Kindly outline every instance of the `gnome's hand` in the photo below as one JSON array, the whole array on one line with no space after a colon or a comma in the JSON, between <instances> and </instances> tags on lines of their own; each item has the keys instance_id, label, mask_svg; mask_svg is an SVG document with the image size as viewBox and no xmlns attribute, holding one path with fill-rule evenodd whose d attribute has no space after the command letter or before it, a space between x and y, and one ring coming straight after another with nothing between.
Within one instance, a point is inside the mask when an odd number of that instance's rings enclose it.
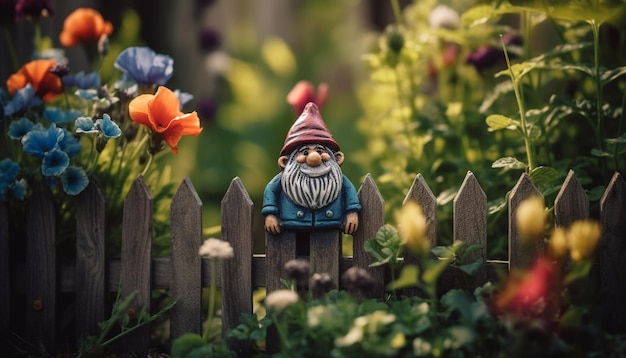
<instances>
[{"instance_id":1,"label":"gnome's hand","mask_svg":"<svg viewBox=\"0 0 626 358\"><path fill-rule=\"evenodd\" d=\"M280 226L278 218L274 215L267 215L265 219L265 229L266 231L275 235L280 233Z\"/></svg>"},{"instance_id":2,"label":"gnome's hand","mask_svg":"<svg viewBox=\"0 0 626 358\"><path fill-rule=\"evenodd\" d=\"M347 234L351 235L352 234L357 230L358 226L358 213L356 212L351 212L346 215L346 220L344 229L344 233Z\"/></svg>"}]
</instances>

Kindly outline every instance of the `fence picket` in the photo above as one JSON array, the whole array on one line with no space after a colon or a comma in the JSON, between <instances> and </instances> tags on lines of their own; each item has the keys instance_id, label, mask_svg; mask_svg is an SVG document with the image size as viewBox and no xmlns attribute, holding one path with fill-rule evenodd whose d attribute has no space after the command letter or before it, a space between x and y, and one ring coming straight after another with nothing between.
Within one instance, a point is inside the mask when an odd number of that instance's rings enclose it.
<instances>
[{"instance_id":1,"label":"fence picket","mask_svg":"<svg viewBox=\"0 0 626 358\"><path fill-rule=\"evenodd\" d=\"M573 170L570 170L554 202L554 216L555 226L567 228L575 221L588 218L589 216L589 200L584 190L578 181Z\"/></svg>"},{"instance_id":2,"label":"fence picket","mask_svg":"<svg viewBox=\"0 0 626 358\"><path fill-rule=\"evenodd\" d=\"M436 198L422 175L418 174L414 180L404 199L403 204L405 204L410 200L414 201L421 206L425 217L427 226L425 237L429 240L431 248L437 245L436 222L436 215L437 203ZM404 259L406 264L418 265L417 258L408 249L404 249ZM404 294L412 296L421 294L417 288L407 288L403 290Z\"/></svg>"},{"instance_id":3,"label":"fence picket","mask_svg":"<svg viewBox=\"0 0 626 358\"><path fill-rule=\"evenodd\" d=\"M626 327L626 313L624 301L626 294L626 262L624 258L626 251L626 183L620 173L615 173L600 201L600 221L603 228L602 238L599 244L599 262L600 284L603 297L603 307L605 314L604 320L611 328Z\"/></svg>"},{"instance_id":4,"label":"fence picket","mask_svg":"<svg viewBox=\"0 0 626 358\"><path fill-rule=\"evenodd\" d=\"M176 303L172 309L170 323L170 337L175 339L186 333L192 333L201 334L202 320L201 258L197 253L202 241L202 202L189 178L185 177L182 181L171 202L170 224L171 240L171 297Z\"/></svg>"},{"instance_id":5,"label":"fence picket","mask_svg":"<svg viewBox=\"0 0 626 358\"><path fill-rule=\"evenodd\" d=\"M358 192L359 199L362 206L362 210L359 216L359 225L358 229L353 236L353 266L355 266L367 269L375 283L371 293L375 297L383 297L385 292L384 277L385 272L383 266L375 267L369 267L370 262L372 262L371 256L363 249L365 241L375 236L379 228L384 225L385 210L384 205L384 201L371 175L367 174Z\"/></svg>"},{"instance_id":6,"label":"fence picket","mask_svg":"<svg viewBox=\"0 0 626 358\"><path fill-rule=\"evenodd\" d=\"M122 246L121 259L121 297L124 298L136 291L137 293L133 309L136 314L141 308L150 309L151 287L151 256L152 234L153 204L152 197L141 174L133 183L126 197L123 207ZM123 337L122 342L123 348L137 355L145 355L148 351L150 340L149 327L141 327ZM133 323L133 312L129 312Z\"/></svg>"},{"instance_id":7,"label":"fence picket","mask_svg":"<svg viewBox=\"0 0 626 358\"><path fill-rule=\"evenodd\" d=\"M235 257L222 261L222 296L228 299L222 300L222 329L224 333L236 327L240 321L241 314L252 313L252 268L253 246L252 228L253 224L253 203L239 178L234 178L221 202L222 212L222 238L230 243L234 252ZM231 341L228 346L240 356L251 356L251 346L243 342Z\"/></svg>"},{"instance_id":8,"label":"fence picket","mask_svg":"<svg viewBox=\"0 0 626 358\"><path fill-rule=\"evenodd\" d=\"M488 213L487 198L486 194L480 186L476 178L472 172L468 172L453 202L453 213L454 219L453 234L455 242L459 241L468 246L477 244L483 247L467 254L465 258L466 263L477 261L485 262L487 257L486 253L487 239L487 217ZM486 271L483 265L471 279L471 285L474 287L484 284L487 280Z\"/></svg>"},{"instance_id":9,"label":"fence picket","mask_svg":"<svg viewBox=\"0 0 626 358\"><path fill-rule=\"evenodd\" d=\"M105 200L102 192L93 180L77 198L76 215L77 234L76 241L76 329L77 337L85 333L96 336L99 332L98 322L102 322L105 318L105 227L106 223L105 212Z\"/></svg>"},{"instance_id":10,"label":"fence picket","mask_svg":"<svg viewBox=\"0 0 626 358\"><path fill-rule=\"evenodd\" d=\"M48 348L54 347L56 340L56 260L55 237L56 226L55 221L55 209L53 199L49 190L41 185L35 188L27 204L26 222L27 250L27 294L26 299L28 310L26 315L26 327L29 339L33 339L35 344L42 344Z\"/></svg>"},{"instance_id":11,"label":"fence picket","mask_svg":"<svg viewBox=\"0 0 626 358\"><path fill-rule=\"evenodd\" d=\"M0 336L4 337L0 339L0 346L6 346L5 340L8 335L11 307L11 295L10 295L12 287L10 283L10 251L9 231L8 208L8 202L0 202L0 287L4 287L0 292Z\"/></svg>"},{"instance_id":12,"label":"fence picket","mask_svg":"<svg viewBox=\"0 0 626 358\"><path fill-rule=\"evenodd\" d=\"M509 269L523 267L527 267L532 261L536 257L543 254L544 245L543 242L543 235L540 235L536 238L528 238L524 240L533 240L533 245L524 244L523 239L518 231L516 218L517 210L521 203L525 200L535 196L543 198L526 173L522 173L517 183L510 193L508 202L509 212Z\"/></svg>"}]
</instances>

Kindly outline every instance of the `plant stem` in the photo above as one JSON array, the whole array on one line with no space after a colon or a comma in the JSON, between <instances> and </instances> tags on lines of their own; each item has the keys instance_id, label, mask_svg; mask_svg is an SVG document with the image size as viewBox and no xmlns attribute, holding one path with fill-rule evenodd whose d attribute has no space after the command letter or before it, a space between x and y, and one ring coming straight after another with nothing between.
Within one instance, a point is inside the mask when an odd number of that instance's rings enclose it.
<instances>
[{"instance_id":1,"label":"plant stem","mask_svg":"<svg viewBox=\"0 0 626 358\"><path fill-rule=\"evenodd\" d=\"M391 4L393 9L394 16L398 25L402 25L403 23L401 10L398 0L391 0Z\"/></svg>"},{"instance_id":2,"label":"plant stem","mask_svg":"<svg viewBox=\"0 0 626 358\"><path fill-rule=\"evenodd\" d=\"M604 147L602 140L602 131L603 133L602 124L602 87L600 70L599 45L599 29L600 25L594 20L589 21L591 26L593 34L594 54L594 79L596 90L596 137L598 146L601 151Z\"/></svg>"},{"instance_id":3,"label":"plant stem","mask_svg":"<svg viewBox=\"0 0 626 358\"><path fill-rule=\"evenodd\" d=\"M520 118L520 125L525 144L525 148L527 157L527 172L530 173L534 168L534 162L531 143L528 131L522 99L520 92L519 85L519 81L513 72L512 68L506 47L501 36L501 41L507 65L510 75L512 81Z\"/></svg>"},{"instance_id":4,"label":"plant stem","mask_svg":"<svg viewBox=\"0 0 626 358\"><path fill-rule=\"evenodd\" d=\"M11 36L11 32L8 27L4 27L4 32L7 46L11 61L11 64L16 72L19 68L19 62L12 37Z\"/></svg>"},{"instance_id":5,"label":"plant stem","mask_svg":"<svg viewBox=\"0 0 626 358\"><path fill-rule=\"evenodd\" d=\"M211 270L210 274L211 282L210 280L211 285L209 291L208 315L207 316L207 326L204 332L203 337L203 341L208 341L210 335L214 309L216 296L216 288L217 270L218 264L217 266L218 258L211 258Z\"/></svg>"}]
</instances>

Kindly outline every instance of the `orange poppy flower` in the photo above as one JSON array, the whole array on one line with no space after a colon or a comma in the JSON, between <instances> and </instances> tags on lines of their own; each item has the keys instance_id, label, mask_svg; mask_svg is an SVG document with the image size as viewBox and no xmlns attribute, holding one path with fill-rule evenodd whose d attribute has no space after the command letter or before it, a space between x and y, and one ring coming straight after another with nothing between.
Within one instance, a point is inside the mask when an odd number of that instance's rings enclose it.
<instances>
[{"instance_id":1,"label":"orange poppy flower","mask_svg":"<svg viewBox=\"0 0 626 358\"><path fill-rule=\"evenodd\" d=\"M177 145L183 135L198 135L203 130L200 127L200 120L196 112L186 113L181 112L179 100L175 93L166 87L160 85L155 95L147 94L140 95L132 100L129 104L129 115L134 122L147 126L154 132L159 134L163 139L171 148L173 153L177 154L178 150Z\"/></svg>"},{"instance_id":2,"label":"orange poppy flower","mask_svg":"<svg viewBox=\"0 0 626 358\"><path fill-rule=\"evenodd\" d=\"M62 31L59 38L62 45L68 47L74 46L79 44L97 42L102 35L108 35L112 33L113 29L113 25L109 21L105 21L100 13L94 9L86 8L78 8L66 17Z\"/></svg>"},{"instance_id":3,"label":"orange poppy flower","mask_svg":"<svg viewBox=\"0 0 626 358\"><path fill-rule=\"evenodd\" d=\"M24 88L29 82L33 87L35 93L41 97L45 101L49 101L62 92L62 83L60 78L49 71L56 64L56 60L52 59L39 59L28 62L24 65L14 74L9 77L6 82L7 88L11 97L15 94L17 90Z\"/></svg>"}]
</instances>

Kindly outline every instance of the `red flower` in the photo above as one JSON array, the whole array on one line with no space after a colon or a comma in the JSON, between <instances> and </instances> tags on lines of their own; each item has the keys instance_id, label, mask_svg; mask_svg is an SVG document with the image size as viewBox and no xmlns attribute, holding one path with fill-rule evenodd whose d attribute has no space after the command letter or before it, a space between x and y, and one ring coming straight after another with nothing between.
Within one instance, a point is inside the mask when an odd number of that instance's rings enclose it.
<instances>
[{"instance_id":1,"label":"red flower","mask_svg":"<svg viewBox=\"0 0 626 358\"><path fill-rule=\"evenodd\" d=\"M104 19L98 11L88 8L78 8L65 18L63 29L59 37L60 41L63 46L69 47L84 43L96 43L104 35L110 35L113 30L112 24Z\"/></svg>"},{"instance_id":2,"label":"red flower","mask_svg":"<svg viewBox=\"0 0 626 358\"><path fill-rule=\"evenodd\" d=\"M21 67L18 71L7 79L6 84L10 95L13 96L17 90L24 88L29 83L32 85L35 92L38 95L45 101L49 101L62 92L62 84L61 79L49 70L56 65L56 60L52 59L38 59L27 63Z\"/></svg>"},{"instance_id":3,"label":"red flower","mask_svg":"<svg viewBox=\"0 0 626 358\"><path fill-rule=\"evenodd\" d=\"M298 115L303 111L307 103L312 102L321 108L324 103L326 102L328 94L328 84L324 83L320 83L316 90L313 84L310 82L302 80L298 82L289 93L287 96L287 101L292 107L295 113Z\"/></svg>"},{"instance_id":4,"label":"red flower","mask_svg":"<svg viewBox=\"0 0 626 358\"><path fill-rule=\"evenodd\" d=\"M543 317L549 319L553 317L558 307L558 297L559 293L558 270L557 266L545 257L539 257L524 277L511 272L511 276L505 288L496 298L495 304L498 309L502 311L524 317Z\"/></svg>"},{"instance_id":5,"label":"red flower","mask_svg":"<svg viewBox=\"0 0 626 358\"><path fill-rule=\"evenodd\" d=\"M145 94L139 96L133 99L129 104L129 113L132 120L137 123L142 124L148 127L155 133L159 134L164 141L171 147L173 153L177 154L178 150L177 145L183 135L198 135L203 130L200 127L200 119L195 111L187 114L180 111L179 100L175 93L166 87L160 85L155 95Z\"/></svg>"}]
</instances>

